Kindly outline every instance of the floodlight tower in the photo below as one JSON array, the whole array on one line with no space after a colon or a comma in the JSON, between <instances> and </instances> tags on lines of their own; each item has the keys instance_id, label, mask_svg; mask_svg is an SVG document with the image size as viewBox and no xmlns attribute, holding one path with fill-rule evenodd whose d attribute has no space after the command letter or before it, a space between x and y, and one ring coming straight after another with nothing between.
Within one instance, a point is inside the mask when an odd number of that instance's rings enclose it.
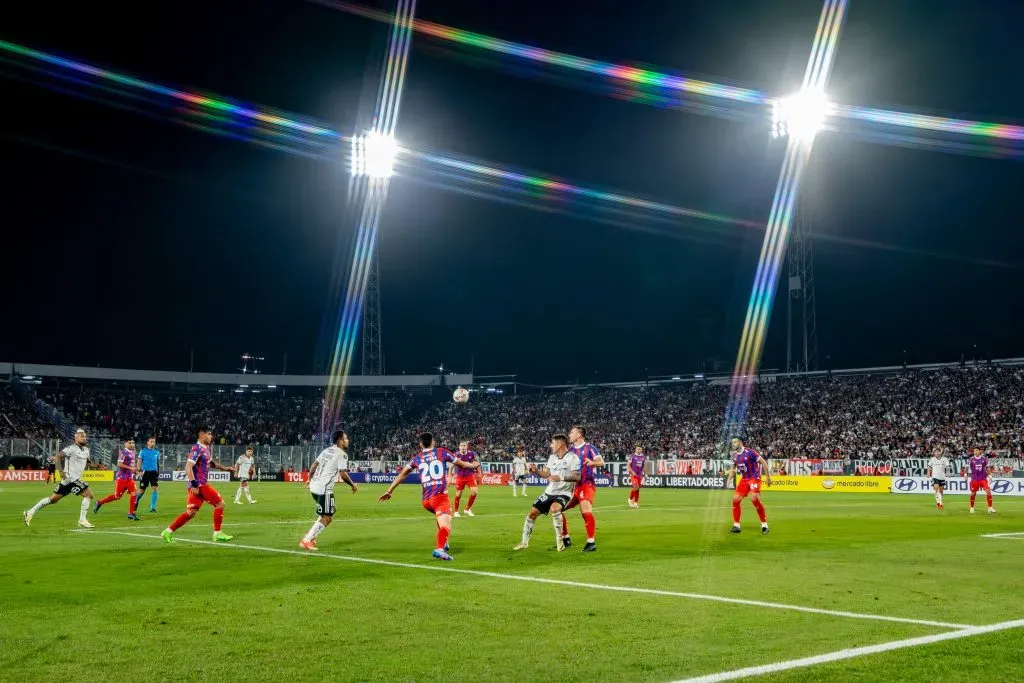
<instances>
[{"instance_id":1,"label":"floodlight tower","mask_svg":"<svg viewBox=\"0 0 1024 683\"><path fill-rule=\"evenodd\" d=\"M787 348L786 371L791 372L818 370L818 354L814 270L811 236L811 225L803 206L803 202L798 199L797 213L794 226L791 232L791 242L788 257L787 336ZM802 357L798 357L794 363L794 330L793 319L794 309L797 309L802 339Z\"/></svg>"},{"instance_id":2,"label":"floodlight tower","mask_svg":"<svg viewBox=\"0 0 1024 683\"><path fill-rule=\"evenodd\" d=\"M368 270L362 318L362 338L361 361L363 375L379 376L385 372L382 345L381 308L379 286L378 234L375 230L368 252L371 263L367 264ZM394 137L372 130L354 137L352 143L351 172L355 178L366 178L372 192L379 192L384 189L389 178L393 175L395 158L398 150Z\"/></svg>"}]
</instances>

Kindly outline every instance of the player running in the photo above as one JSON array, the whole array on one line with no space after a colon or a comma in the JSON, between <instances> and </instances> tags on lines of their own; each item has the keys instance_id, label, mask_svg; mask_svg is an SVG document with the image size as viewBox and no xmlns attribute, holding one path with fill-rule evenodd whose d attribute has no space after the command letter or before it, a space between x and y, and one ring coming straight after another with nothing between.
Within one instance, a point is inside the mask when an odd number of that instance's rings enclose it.
<instances>
[{"instance_id":1,"label":"player running","mask_svg":"<svg viewBox=\"0 0 1024 683\"><path fill-rule=\"evenodd\" d=\"M479 466L474 469L455 466L455 479L456 493L454 505L454 517L460 517L459 508L463 489L468 487L470 496L465 509L465 516L473 517L472 507L478 495L477 481L476 476L479 470ZM469 450L469 441L460 441L458 459L468 463L478 462L478 455L473 451Z\"/></svg>"},{"instance_id":2,"label":"player running","mask_svg":"<svg viewBox=\"0 0 1024 683\"><path fill-rule=\"evenodd\" d=\"M644 451L643 446L639 444L635 446L634 453L630 458L628 466L630 477L631 487L632 487L629 498L629 506L632 508L639 508L640 491L643 481L646 458Z\"/></svg>"},{"instance_id":3,"label":"player running","mask_svg":"<svg viewBox=\"0 0 1024 683\"><path fill-rule=\"evenodd\" d=\"M139 452L139 460L142 473L139 490L136 499L136 509L148 487L152 486L149 512L157 513L156 506L158 497L159 475L159 462L161 455L160 451L156 449L156 438L151 436L146 440L146 447Z\"/></svg>"},{"instance_id":4,"label":"player running","mask_svg":"<svg viewBox=\"0 0 1024 683\"><path fill-rule=\"evenodd\" d=\"M240 499L243 491L250 505L258 502L251 497L249 482L251 476L254 472L254 459L253 454L254 450L251 446L246 448L245 453L237 458L234 470L239 480L239 486L234 499L234 504L241 504Z\"/></svg>"},{"instance_id":5,"label":"player running","mask_svg":"<svg viewBox=\"0 0 1024 683\"><path fill-rule=\"evenodd\" d=\"M316 537L332 522L335 511L334 487L339 475L350 487L354 495L359 490L348 474L348 463L346 449L349 445L349 439L344 431L340 430L334 433L331 446L321 452L310 468L309 481L307 485L316 503L317 520L300 543L300 547L313 551L317 550Z\"/></svg>"},{"instance_id":6,"label":"player running","mask_svg":"<svg viewBox=\"0 0 1024 683\"><path fill-rule=\"evenodd\" d=\"M943 495L946 485L947 478L951 468L951 463L941 447L936 447L933 451L933 455L929 462L929 476L932 480L933 488L935 492L936 505L938 510L943 510Z\"/></svg>"},{"instance_id":7,"label":"player running","mask_svg":"<svg viewBox=\"0 0 1024 683\"><path fill-rule=\"evenodd\" d=\"M457 467L475 469L479 467L479 462L469 463L459 459L447 449L434 447L434 439L432 434L426 432L420 435L421 451L412 457L410 461L400 472L384 494L379 497L379 502L386 502L391 499L394 489L414 470L418 470L422 488L422 504L425 509L434 514L438 529L436 547L432 554L435 558L447 561L455 559L448 554L448 540L451 529L451 506L447 490L447 481L446 470L447 464L452 463Z\"/></svg>"},{"instance_id":8,"label":"player running","mask_svg":"<svg viewBox=\"0 0 1024 683\"><path fill-rule=\"evenodd\" d=\"M56 466L54 462L54 456L50 456L47 460L47 475L46 484L57 483L56 472Z\"/></svg>"},{"instance_id":9,"label":"player running","mask_svg":"<svg viewBox=\"0 0 1024 683\"><path fill-rule=\"evenodd\" d=\"M975 498L978 490L983 489L986 493L988 513L996 513L993 504L993 498L988 479L991 469L988 458L984 455L981 447L975 446L973 450L973 455L968 461L968 469L970 477L970 514L974 513Z\"/></svg>"},{"instance_id":10,"label":"player running","mask_svg":"<svg viewBox=\"0 0 1024 683\"><path fill-rule=\"evenodd\" d=\"M765 459L753 449L746 447L745 440L739 437L732 437L731 444L733 452L733 465L726 473L727 480L731 479L737 471L741 476L741 480L736 486L736 490L732 500L733 526L729 533L737 534L741 532L740 522L741 514L740 501L749 495L761 522L761 534L769 533L765 508L761 502L760 496L761 488L761 472L763 468L765 476L765 485L770 486L771 482L768 464Z\"/></svg>"},{"instance_id":11,"label":"player running","mask_svg":"<svg viewBox=\"0 0 1024 683\"><path fill-rule=\"evenodd\" d=\"M218 491L208 483L209 467L223 471L231 471L232 468L221 465L212 460L209 447L213 439L212 432L207 426L200 426L197 431L197 443L192 447L185 465L185 472L188 489L186 510L173 521L170 526L160 534L167 543L175 543L173 533L187 523L194 517L204 502L213 507L213 540L221 542L230 541L233 537L221 531L224 513L224 502Z\"/></svg>"},{"instance_id":12,"label":"player running","mask_svg":"<svg viewBox=\"0 0 1024 683\"><path fill-rule=\"evenodd\" d=\"M134 476L139 471L134 440L130 439L125 441L119 455L115 477L115 489L114 493L96 502L93 510L94 514L98 513L103 505L120 499L125 493L129 493L129 507L128 520L139 521L136 511L137 498Z\"/></svg>"},{"instance_id":13,"label":"player running","mask_svg":"<svg viewBox=\"0 0 1024 683\"><path fill-rule=\"evenodd\" d=\"M89 461L90 452L86 432L82 429L77 429L74 443L55 454L55 465L60 475L60 481L56 486L52 495L42 499L31 508L22 512L24 524L29 526L34 515L42 508L56 503L69 494L77 495L82 498L78 526L85 528L94 528L86 518L93 496L88 484L82 481L81 477Z\"/></svg>"},{"instance_id":14,"label":"player running","mask_svg":"<svg viewBox=\"0 0 1024 683\"><path fill-rule=\"evenodd\" d=\"M525 454L521 446L517 451L512 461L512 479L513 497L517 497L517 486L522 485L522 496L527 497L526 488L527 462Z\"/></svg>"},{"instance_id":15,"label":"player running","mask_svg":"<svg viewBox=\"0 0 1024 683\"><path fill-rule=\"evenodd\" d=\"M596 522L593 512L593 504L596 492L596 482L595 478L596 468L603 466L605 462L598 449L585 440L585 430L582 426L576 425L571 428L568 436L572 444L571 450L579 459L581 464L580 479L575 486L572 498L564 508L563 512L579 505L588 538L582 552L593 552L597 550L596 541ZM566 547L572 546L566 516L563 513L563 540Z\"/></svg>"},{"instance_id":16,"label":"player running","mask_svg":"<svg viewBox=\"0 0 1024 683\"><path fill-rule=\"evenodd\" d=\"M568 438L562 434L553 435L550 446L551 450L547 466L539 469L531 462L530 471L549 481L545 490L534 503L524 522L522 540L513 550L527 550L534 527L536 518L542 514L550 514L555 532L556 550L560 552L566 548L563 536L563 510L571 498L575 482L579 481L581 464L578 457L568 449Z\"/></svg>"}]
</instances>

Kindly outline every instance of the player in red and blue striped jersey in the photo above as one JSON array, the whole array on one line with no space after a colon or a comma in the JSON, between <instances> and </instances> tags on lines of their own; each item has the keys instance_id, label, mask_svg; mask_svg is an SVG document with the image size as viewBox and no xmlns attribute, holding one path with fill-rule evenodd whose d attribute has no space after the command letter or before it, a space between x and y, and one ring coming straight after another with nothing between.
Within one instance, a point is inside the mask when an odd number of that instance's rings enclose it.
<instances>
[{"instance_id":1,"label":"player in red and blue striped jersey","mask_svg":"<svg viewBox=\"0 0 1024 683\"><path fill-rule=\"evenodd\" d=\"M451 530L451 506L447 490L447 468L449 464L472 470L480 467L479 462L467 462L460 459L446 449L434 447L434 436L429 431L420 435L421 449L400 472L384 494L379 498L379 502L386 502L391 499L394 490L414 469L419 472L422 490L422 505L428 511L434 514L438 530L433 557L447 561L454 559L448 553L448 540Z\"/></svg>"},{"instance_id":2,"label":"player in red and blue striped jersey","mask_svg":"<svg viewBox=\"0 0 1024 683\"><path fill-rule=\"evenodd\" d=\"M178 516L161 535L167 543L174 543L173 533L192 519L205 502L214 508L213 517L213 540L222 542L229 541L233 538L221 531L224 513L224 502L218 491L207 482L210 467L223 471L232 471L232 467L222 466L211 459L210 446L213 439L212 432L208 427L202 426L197 429L197 443L192 447L185 465L185 472L188 489L187 503L185 512Z\"/></svg>"},{"instance_id":3,"label":"player in red and blue striped jersey","mask_svg":"<svg viewBox=\"0 0 1024 683\"><path fill-rule=\"evenodd\" d=\"M95 515L103 505L120 499L125 493L129 493L129 510L128 519L135 521L139 519L136 513L136 487L133 477L139 471L134 440L130 439L124 442L124 446L119 455L115 475L115 492L96 502L93 511Z\"/></svg>"},{"instance_id":4,"label":"player in red and blue striped jersey","mask_svg":"<svg viewBox=\"0 0 1024 683\"><path fill-rule=\"evenodd\" d=\"M988 480L991 469L988 459L980 446L974 446L973 454L968 461L968 471L970 479L970 513L974 514L974 508L976 495L979 490L984 490L986 494L987 505L989 514L997 512L993 506L993 498L991 488Z\"/></svg>"},{"instance_id":5,"label":"player in red and blue striped jersey","mask_svg":"<svg viewBox=\"0 0 1024 683\"><path fill-rule=\"evenodd\" d=\"M454 483L456 487L456 494L454 504L454 517L460 517L459 508L463 489L468 487L470 496L465 509L466 516L473 517L472 507L478 495L477 481L476 477L479 470L479 463L477 468L470 468L455 466L455 472ZM469 450L469 441L460 441L458 459L468 463L478 463L478 455L473 451Z\"/></svg>"},{"instance_id":6,"label":"player in red and blue striped jersey","mask_svg":"<svg viewBox=\"0 0 1024 683\"><path fill-rule=\"evenodd\" d=\"M765 476L765 485L770 486L771 480L768 464L764 458L753 449L747 447L745 441L740 437L732 437L731 442L733 466L726 472L726 477L729 481L736 473L740 473L741 479L736 488L732 503L733 517L733 526L730 533L740 533L741 501L749 495L760 520L762 528L761 534L767 534L769 531L765 509L760 499L761 487L761 471Z\"/></svg>"},{"instance_id":7,"label":"player in red and blue striped jersey","mask_svg":"<svg viewBox=\"0 0 1024 683\"><path fill-rule=\"evenodd\" d=\"M587 441L585 429L579 425L573 425L568 436L573 445L570 449L579 459L581 464L580 477L574 489L573 497L564 508L563 512L577 506L580 507L587 534L587 542L582 552L596 552L596 520L593 514L593 504L596 493L596 468L604 466L605 462L597 448ZM563 513L563 541L566 547L572 546L566 517Z\"/></svg>"},{"instance_id":8,"label":"player in red and blue striped jersey","mask_svg":"<svg viewBox=\"0 0 1024 683\"><path fill-rule=\"evenodd\" d=\"M639 508L640 489L642 487L646 458L642 444L637 444L631 457L628 463L628 468L630 476L631 488L629 499L629 504L631 508Z\"/></svg>"}]
</instances>

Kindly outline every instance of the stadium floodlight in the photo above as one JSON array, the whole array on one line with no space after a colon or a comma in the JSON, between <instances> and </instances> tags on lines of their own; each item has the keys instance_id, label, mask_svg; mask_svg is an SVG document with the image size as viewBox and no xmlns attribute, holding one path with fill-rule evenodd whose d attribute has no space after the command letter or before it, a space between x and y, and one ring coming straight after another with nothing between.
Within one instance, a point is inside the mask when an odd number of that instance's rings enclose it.
<instances>
[{"instance_id":1,"label":"stadium floodlight","mask_svg":"<svg viewBox=\"0 0 1024 683\"><path fill-rule=\"evenodd\" d=\"M772 101L772 137L792 137L802 141L810 141L821 130L828 116L832 115L834 107L821 90L807 89L786 97Z\"/></svg>"},{"instance_id":2,"label":"stadium floodlight","mask_svg":"<svg viewBox=\"0 0 1024 683\"><path fill-rule=\"evenodd\" d=\"M354 176L367 176L373 178L388 178L392 176L394 171L394 162L398 152L398 145L393 137L376 131L369 131L353 138L351 171Z\"/></svg>"}]
</instances>

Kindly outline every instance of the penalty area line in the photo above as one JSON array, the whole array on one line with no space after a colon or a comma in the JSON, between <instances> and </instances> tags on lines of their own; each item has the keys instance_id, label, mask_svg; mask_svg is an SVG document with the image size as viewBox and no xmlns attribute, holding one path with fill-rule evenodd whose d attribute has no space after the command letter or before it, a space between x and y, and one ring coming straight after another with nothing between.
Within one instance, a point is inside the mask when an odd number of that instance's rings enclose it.
<instances>
[{"instance_id":1,"label":"penalty area line","mask_svg":"<svg viewBox=\"0 0 1024 683\"><path fill-rule=\"evenodd\" d=\"M714 595L625 586L609 585L468 569L461 569L445 565L427 565L369 558L232 543L224 543L176 537L176 542L215 546L221 548L329 559L348 562L467 575L506 580L616 592L679 598L783 610L836 617L909 624L959 630L975 628L967 625L828 609L736 598ZM160 540L160 536L130 532L99 530L73 530L87 535L106 534Z\"/></svg>"},{"instance_id":2,"label":"penalty area line","mask_svg":"<svg viewBox=\"0 0 1024 683\"><path fill-rule=\"evenodd\" d=\"M944 633L887 642L874 645L847 649L803 658L679 680L673 683L715 683L776 673L789 670L825 664L902 649L917 647L942 642L1024 627L1024 619L981 626L974 626Z\"/></svg>"},{"instance_id":3,"label":"penalty area line","mask_svg":"<svg viewBox=\"0 0 1024 683\"><path fill-rule=\"evenodd\" d=\"M1024 540L1024 532L1009 532L1007 533L1003 533L983 534L982 538L1006 539L1015 540Z\"/></svg>"}]
</instances>

